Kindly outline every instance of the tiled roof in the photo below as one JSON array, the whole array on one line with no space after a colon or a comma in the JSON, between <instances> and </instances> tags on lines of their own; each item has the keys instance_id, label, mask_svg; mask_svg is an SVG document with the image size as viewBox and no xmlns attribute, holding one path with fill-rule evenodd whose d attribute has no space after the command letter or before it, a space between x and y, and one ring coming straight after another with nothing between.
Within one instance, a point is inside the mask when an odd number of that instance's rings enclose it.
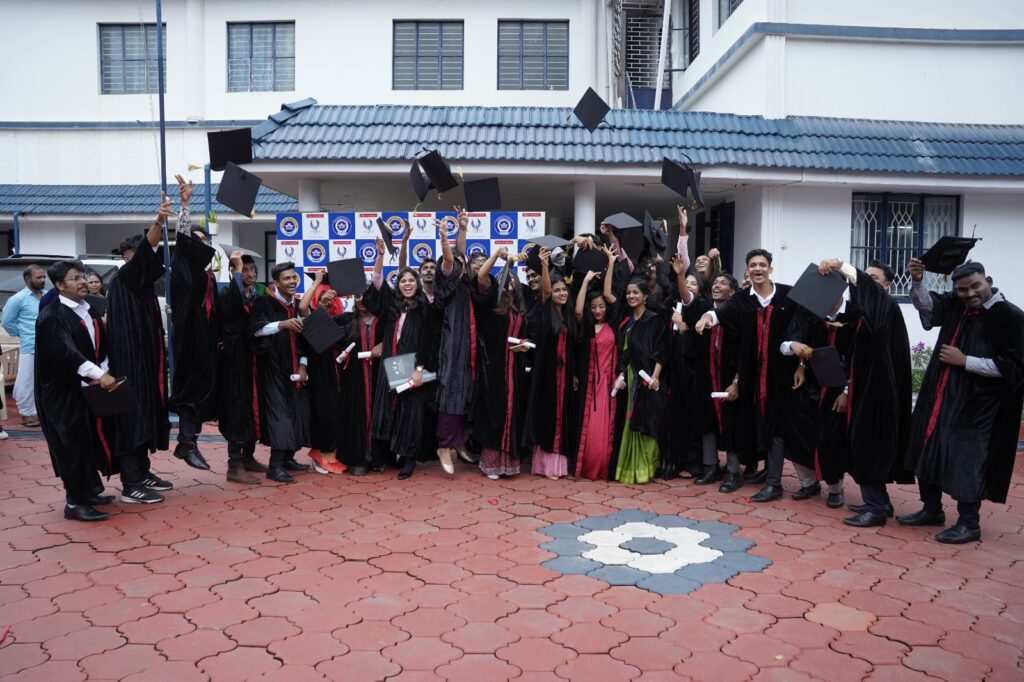
<instances>
[{"instance_id":1,"label":"tiled roof","mask_svg":"<svg viewBox=\"0 0 1024 682\"><path fill-rule=\"evenodd\" d=\"M159 185L34 185L0 184L0 214L9 214L16 211L26 214L154 214L159 204ZM297 200L262 186L256 198L255 213L271 213L296 210ZM201 214L204 203L204 185L200 183L194 187L191 206ZM225 216L234 213L231 209L213 199L212 210ZM167 194L173 198L177 199L177 185L168 185ZM215 196L220 185L214 184L211 191Z\"/></svg>"},{"instance_id":2,"label":"tiled roof","mask_svg":"<svg viewBox=\"0 0 1024 682\"><path fill-rule=\"evenodd\" d=\"M655 165L665 156L682 159L681 151L701 166L720 165L780 169L999 176L1024 176L1024 126L976 125L804 117L777 119L719 113L635 110L613 110L593 134L587 132L567 109L530 107L328 106L308 100L287 105L254 130L254 157L265 160L408 160L425 148L437 148L450 161L476 160Z\"/></svg>"}]
</instances>

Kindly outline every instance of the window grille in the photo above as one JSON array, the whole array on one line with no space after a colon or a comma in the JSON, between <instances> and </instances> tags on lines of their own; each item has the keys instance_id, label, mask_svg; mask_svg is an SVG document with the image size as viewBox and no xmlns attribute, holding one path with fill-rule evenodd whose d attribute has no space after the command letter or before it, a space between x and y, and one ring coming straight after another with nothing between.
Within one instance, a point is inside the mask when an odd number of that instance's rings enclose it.
<instances>
[{"instance_id":1,"label":"window grille","mask_svg":"<svg viewBox=\"0 0 1024 682\"><path fill-rule=\"evenodd\" d=\"M295 22L261 23L228 23L228 92L295 91Z\"/></svg>"},{"instance_id":2,"label":"window grille","mask_svg":"<svg viewBox=\"0 0 1024 682\"><path fill-rule=\"evenodd\" d=\"M395 21L393 27L393 90L463 90L464 41L462 21Z\"/></svg>"},{"instance_id":3,"label":"window grille","mask_svg":"<svg viewBox=\"0 0 1024 682\"><path fill-rule=\"evenodd\" d=\"M157 71L157 43L156 28L155 24L105 24L99 26L99 38L101 94L137 94L158 93L159 75ZM166 93L166 25L164 25L164 34L163 54L159 60L165 77L163 89Z\"/></svg>"},{"instance_id":4,"label":"window grille","mask_svg":"<svg viewBox=\"0 0 1024 682\"><path fill-rule=\"evenodd\" d=\"M569 25L568 21L498 21L498 90L567 90L569 85L569 53L568 49Z\"/></svg>"}]
</instances>

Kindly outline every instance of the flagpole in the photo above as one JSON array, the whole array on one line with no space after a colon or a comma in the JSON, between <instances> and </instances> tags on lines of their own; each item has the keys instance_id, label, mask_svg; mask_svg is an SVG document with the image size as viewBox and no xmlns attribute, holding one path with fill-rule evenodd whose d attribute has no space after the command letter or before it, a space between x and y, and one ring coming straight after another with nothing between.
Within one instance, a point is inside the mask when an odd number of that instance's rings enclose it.
<instances>
[{"instance_id":1,"label":"flagpole","mask_svg":"<svg viewBox=\"0 0 1024 682\"><path fill-rule=\"evenodd\" d=\"M160 161L160 182L161 194L167 190L166 152L165 103L164 41L161 0L155 0L156 4L157 69L158 85L159 119ZM165 310L168 306L171 299L170 262L168 223L166 219L163 224L164 281ZM170 314L167 318L167 327L168 345L170 345L173 331ZM167 353L168 370L173 374L173 354Z\"/></svg>"}]
</instances>

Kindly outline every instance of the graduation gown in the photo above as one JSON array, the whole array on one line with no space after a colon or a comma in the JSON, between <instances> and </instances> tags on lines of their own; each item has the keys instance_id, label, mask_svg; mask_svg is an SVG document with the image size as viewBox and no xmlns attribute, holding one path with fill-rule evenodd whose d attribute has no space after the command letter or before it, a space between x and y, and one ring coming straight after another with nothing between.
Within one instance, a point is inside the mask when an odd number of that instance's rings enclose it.
<instances>
[{"instance_id":1,"label":"graduation gown","mask_svg":"<svg viewBox=\"0 0 1024 682\"><path fill-rule=\"evenodd\" d=\"M347 466L383 466L382 456L372 437L372 408L380 361L372 358L361 360L357 357L359 352L370 352L379 341L379 319L371 315L362 318L356 311L343 314L341 322L347 333L341 344L346 347L355 341L356 345L345 363L341 366L339 385L340 402L336 416L340 445L336 457Z\"/></svg>"},{"instance_id":2,"label":"graduation gown","mask_svg":"<svg viewBox=\"0 0 1024 682\"><path fill-rule=\"evenodd\" d=\"M907 443L912 395L909 340L903 316L897 301L864 272L858 271L856 285L850 287L850 298L862 314L855 326L853 346L850 356L847 424L850 441L848 471L858 483L913 482L912 467L907 470L901 466Z\"/></svg>"},{"instance_id":3,"label":"graduation gown","mask_svg":"<svg viewBox=\"0 0 1024 682\"><path fill-rule=\"evenodd\" d=\"M986 377L940 362L937 350L929 363L914 411L908 453L909 463L916 463L917 476L924 482L938 485L955 499L964 502L978 502L984 499L1005 503L1013 468L1024 393L1024 311L1005 300L994 303L990 308L969 309L952 293L931 294L933 307L930 313L920 313L925 330L941 325L936 350L943 345L955 346L967 356L991 359L1002 374L1000 378Z\"/></svg>"},{"instance_id":4,"label":"graduation gown","mask_svg":"<svg viewBox=\"0 0 1024 682\"><path fill-rule=\"evenodd\" d=\"M256 442L259 434L259 411L255 376L254 339L250 332L250 314L255 301L266 292L259 284L256 289L257 299L249 300L245 298L238 282L234 278L218 296L218 314L221 345L219 349L217 366L218 374L219 410L218 429L227 442L246 443Z\"/></svg>"},{"instance_id":5,"label":"graduation gown","mask_svg":"<svg viewBox=\"0 0 1024 682\"><path fill-rule=\"evenodd\" d=\"M321 353L316 353L303 336L299 341L299 352L307 357L309 413L309 446L322 452L331 453L337 450L341 433L337 417L341 409L341 399L339 369L336 359L342 349L348 345L332 346ZM350 319L343 314L332 317L333 321L340 326L347 325ZM316 305L311 305L311 311L316 309Z\"/></svg>"},{"instance_id":6,"label":"graduation gown","mask_svg":"<svg viewBox=\"0 0 1024 682\"><path fill-rule=\"evenodd\" d=\"M429 371L436 371L438 365L436 336L439 324L439 312L423 298L413 307L405 310L404 320L399 328L404 302L400 293L383 280L380 289L370 286L363 297L364 306L380 319L380 336L382 343L382 360L399 355L414 353L418 365ZM399 457L417 458L423 453L424 425L429 404L434 400L437 382L431 382L399 394L391 390L385 377L381 376L377 382L373 404L372 437L389 443L390 451Z\"/></svg>"},{"instance_id":7,"label":"graduation gown","mask_svg":"<svg viewBox=\"0 0 1024 682\"><path fill-rule=\"evenodd\" d=\"M785 337L796 304L788 301L789 285L775 284L776 291L770 305L762 307L753 290L740 290L716 310L720 323L726 325L727 331L737 334L740 338L739 371L740 454L745 465L749 466L757 463L770 448L773 438L783 436L788 401L791 390L793 373L798 365L797 358L780 355L779 348Z\"/></svg>"},{"instance_id":8,"label":"graduation gown","mask_svg":"<svg viewBox=\"0 0 1024 682\"><path fill-rule=\"evenodd\" d=\"M126 376L135 393L138 404L136 409L113 417L113 449L115 456L126 455L143 446L150 452L168 449L170 427L167 404L167 370L165 336L158 300L154 292L154 283L163 275L164 269L157 252L144 239L131 260L124 264L112 277L107 298L107 312L109 374L118 378Z\"/></svg>"},{"instance_id":9,"label":"graduation gown","mask_svg":"<svg viewBox=\"0 0 1024 682\"><path fill-rule=\"evenodd\" d=\"M90 321L99 344L94 347L84 321L72 310L57 300L41 310L36 322L36 342L34 388L40 423L48 448L55 473L61 478L70 499L80 504L102 487L97 471L110 476L118 470L109 445L109 421L92 416L82 396L81 379L77 372L80 365L87 361L100 365L106 357L104 337L99 319L91 309Z\"/></svg>"},{"instance_id":10,"label":"graduation gown","mask_svg":"<svg viewBox=\"0 0 1024 682\"><path fill-rule=\"evenodd\" d=\"M642 369L648 376L653 376L655 364L660 363L664 366L666 361L664 325L664 317L648 309L630 326L632 315L628 310L619 327L619 356L617 376L626 372L628 367L638 374ZM638 376L634 385L633 412L630 422L630 430L656 439L660 432L664 415L664 404L663 391L653 391L643 386L642 381ZM619 391L618 398L620 405L626 405L628 397L625 391ZM617 424L617 431L622 431L624 422Z\"/></svg>"},{"instance_id":11,"label":"graduation gown","mask_svg":"<svg viewBox=\"0 0 1024 682\"><path fill-rule=\"evenodd\" d=\"M527 449L537 445L545 452L561 454L567 457L570 471L574 471L577 435L574 382L576 342L577 334L575 316L568 302L562 308L566 317L561 318L553 302L549 298L547 302L537 302L528 314L531 337L538 347L531 353L530 393L523 444Z\"/></svg>"},{"instance_id":12,"label":"graduation gown","mask_svg":"<svg viewBox=\"0 0 1024 682\"><path fill-rule=\"evenodd\" d=\"M710 427L709 413L700 410L701 404L693 399L697 362L696 357L701 340L688 324L686 329L674 330L670 312L674 310L676 298L666 300L666 313L661 315L664 325L665 365L661 374L666 414L674 415L672 419L663 419L659 447L660 453L657 478L669 479L677 477L684 469L695 474L700 474L701 463L695 441Z\"/></svg>"},{"instance_id":13,"label":"graduation gown","mask_svg":"<svg viewBox=\"0 0 1024 682\"><path fill-rule=\"evenodd\" d=\"M218 418L217 383L218 376L217 363L218 321L216 301L217 295L213 273L206 269L214 255L214 249L185 233L179 231L171 262L171 319L172 323L171 352L174 361L169 408L177 412L184 408L191 410L200 422Z\"/></svg>"},{"instance_id":14,"label":"graduation gown","mask_svg":"<svg viewBox=\"0 0 1024 682\"><path fill-rule=\"evenodd\" d=\"M272 448L294 452L309 443L309 390L290 379L291 375L298 372L302 341L300 336L289 331L280 331L268 336L255 336L256 332L271 322L280 322L297 317L297 304L283 302L269 289L266 294L257 298L252 307L249 331L253 338L257 378L259 413L259 441Z\"/></svg>"},{"instance_id":15,"label":"graduation gown","mask_svg":"<svg viewBox=\"0 0 1024 682\"><path fill-rule=\"evenodd\" d=\"M524 370L527 353L511 352L508 337L523 338L527 336L525 315L511 307L503 314L494 311L498 300L498 288L496 280L492 275L489 288L482 291L475 280L471 289L477 325L477 373L472 413L473 439L483 447L501 452L517 459L522 455L522 438L525 416Z\"/></svg>"},{"instance_id":16,"label":"graduation gown","mask_svg":"<svg viewBox=\"0 0 1024 682\"><path fill-rule=\"evenodd\" d=\"M736 377L738 369L739 336L724 325L717 325L709 331L695 338L694 368L692 391L689 412L692 416L694 427L700 434L716 433L718 449L736 453L738 446L738 402L710 398L711 392L724 392ZM712 302L698 297L683 309L683 318L691 332L704 313L715 309Z\"/></svg>"},{"instance_id":17,"label":"graduation gown","mask_svg":"<svg viewBox=\"0 0 1024 682\"><path fill-rule=\"evenodd\" d=\"M455 415L466 416L470 414L474 392L474 379L478 364L476 311L471 301L470 286L475 287L475 277L471 285L464 281L465 265L459 260L455 260L451 274L446 275L440 265L437 269L434 304L443 310L438 363L438 411Z\"/></svg>"},{"instance_id":18,"label":"graduation gown","mask_svg":"<svg viewBox=\"0 0 1024 682\"><path fill-rule=\"evenodd\" d=\"M785 428L786 455L788 459L816 471L820 479L830 483L838 482L844 476L849 456L849 440L847 426L847 415L834 412L833 405L845 387L821 387L812 369L808 366L805 372L805 382L801 387L791 391L788 417ZM812 348L835 346L848 378L854 338L860 314L854 303L850 302L843 313L839 314L833 322L827 322L800 308L794 313L786 340L802 343Z\"/></svg>"}]
</instances>

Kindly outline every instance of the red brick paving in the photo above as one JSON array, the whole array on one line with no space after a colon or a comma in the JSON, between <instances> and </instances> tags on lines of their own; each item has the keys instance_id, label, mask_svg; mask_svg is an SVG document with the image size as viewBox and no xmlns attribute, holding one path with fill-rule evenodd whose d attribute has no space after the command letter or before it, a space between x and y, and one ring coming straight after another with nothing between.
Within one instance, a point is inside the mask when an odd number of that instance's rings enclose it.
<instances>
[{"instance_id":1,"label":"red brick paving","mask_svg":"<svg viewBox=\"0 0 1024 682\"><path fill-rule=\"evenodd\" d=\"M388 474L361 478L302 475L296 485L233 486L214 473L194 472L164 454L155 459L158 472L176 484L164 505L142 509L115 504L111 521L91 526L62 520L60 491L40 438L13 438L0 444L0 623L12 627L0 650L0 678L22 680L139 679L147 680L460 680L800 680L1024 680L1024 464L1018 463L1007 506L983 505L983 543L963 548L935 543L932 529L886 528L859 530L840 525L844 510L828 510L821 501L756 506L680 480L639 486L520 478L491 483L464 465L449 479L435 466L422 466L407 484ZM762 573L746 573L682 596L663 596L578 575L561 575L539 565L555 555L538 547L552 539L536 531L542 526L633 508L740 525L737 535L758 542L751 552L775 562ZM917 509L914 487L893 489L898 513ZM224 445L204 443L207 458L223 471ZM847 497L859 502L852 484Z\"/></svg>"}]
</instances>

